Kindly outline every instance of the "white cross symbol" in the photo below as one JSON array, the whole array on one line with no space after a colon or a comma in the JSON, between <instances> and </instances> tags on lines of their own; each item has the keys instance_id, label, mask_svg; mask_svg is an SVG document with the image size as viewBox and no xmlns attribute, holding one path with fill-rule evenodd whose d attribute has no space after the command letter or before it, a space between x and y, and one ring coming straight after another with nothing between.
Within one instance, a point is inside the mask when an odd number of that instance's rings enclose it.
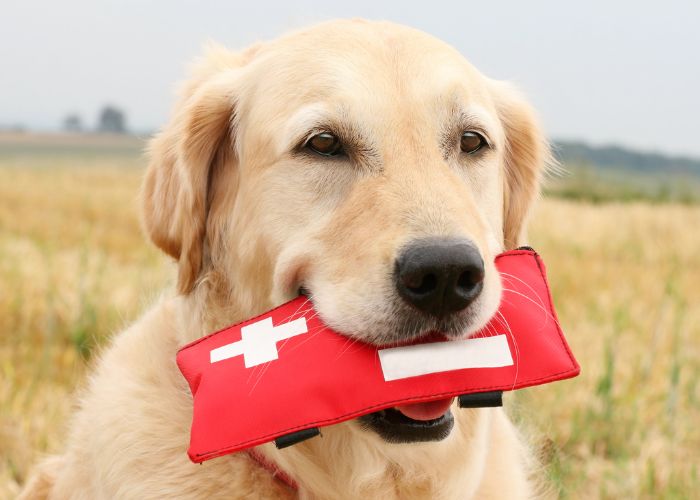
<instances>
[{"instance_id":1,"label":"white cross symbol","mask_svg":"<svg viewBox=\"0 0 700 500\"><path fill-rule=\"evenodd\" d=\"M210 351L210 364L240 355L244 355L244 363L246 368L255 366L278 359L277 342L302 334L307 333L307 325L304 317L273 327L272 318L269 317L241 328L241 340L233 343L228 344Z\"/></svg>"}]
</instances>

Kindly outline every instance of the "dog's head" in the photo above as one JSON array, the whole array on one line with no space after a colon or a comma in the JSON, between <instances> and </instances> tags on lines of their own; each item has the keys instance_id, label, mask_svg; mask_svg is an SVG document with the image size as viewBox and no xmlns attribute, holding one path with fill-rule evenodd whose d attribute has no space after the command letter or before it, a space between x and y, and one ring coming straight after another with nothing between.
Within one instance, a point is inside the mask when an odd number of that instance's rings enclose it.
<instances>
[{"instance_id":1,"label":"dog's head","mask_svg":"<svg viewBox=\"0 0 700 500\"><path fill-rule=\"evenodd\" d=\"M548 151L530 108L510 86L485 78L448 45L418 31L385 23L345 21L324 24L235 54L213 48L186 87L170 123L151 145L152 159L144 186L145 225L154 242L179 262L178 289L183 295L206 289L204 307L234 309L239 317L220 317L223 323L257 313L302 291L309 295L326 324L350 337L377 344L398 343L433 332L454 338L466 336L484 326L499 306L501 284L493 263L494 254L520 243L528 210L536 194Z\"/></svg>"}]
</instances>

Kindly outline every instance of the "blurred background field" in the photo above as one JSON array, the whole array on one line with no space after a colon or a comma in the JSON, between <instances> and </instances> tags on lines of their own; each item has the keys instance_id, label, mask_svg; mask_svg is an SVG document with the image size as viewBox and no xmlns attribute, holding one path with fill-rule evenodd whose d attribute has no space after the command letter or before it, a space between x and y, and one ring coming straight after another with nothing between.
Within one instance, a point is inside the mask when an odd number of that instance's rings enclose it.
<instances>
[{"instance_id":1,"label":"blurred background field","mask_svg":"<svg viewBox=\"0 0 700 500\"><path fill-rule=\"evenodd\" d=\"M694 181L681 182L658 195L656 183L642 172L633 173L587 164L571 175L550 182L546 199L540 203L531 223L531 242L547 262L555 299L567 336L583 368L578 379L522 391L509 397L509 409L531 436L543 459L545 471L558 495L564 498L692 498L700 489L700 251L700 207ZM129 136L0 134L0 498L12 498L35 461L45 453L60 450L75 391L83 383L92 361L109 338L141 313L172 282L174 267L145 240L139 227L137 196L144 163L141 154L144 140Z\"/></svg>"}]
</instances>

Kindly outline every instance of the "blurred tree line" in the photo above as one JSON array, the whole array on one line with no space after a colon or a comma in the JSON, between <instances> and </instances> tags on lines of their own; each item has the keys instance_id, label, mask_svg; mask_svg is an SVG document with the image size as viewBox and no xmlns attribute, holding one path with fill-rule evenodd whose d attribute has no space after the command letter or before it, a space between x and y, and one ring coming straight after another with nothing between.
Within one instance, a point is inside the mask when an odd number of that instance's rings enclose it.
<instances>
[{"instance_id":1,"label":"blurred tree line","mask_svg":"<svg viewBox=\"0 0 700 500\"><path fill-rule=\"evenodd\" d=\"M111 105L106 105L99 112L97 125L94 131L101 133L110 133L123 134L127 133L126 120L125 113L120 109ZM87 132L88 130L85 126L80 115L76 113L71 113L64 118L63 125L63 130L69 132L78 133Z\"/></svg>"}]
</instances>

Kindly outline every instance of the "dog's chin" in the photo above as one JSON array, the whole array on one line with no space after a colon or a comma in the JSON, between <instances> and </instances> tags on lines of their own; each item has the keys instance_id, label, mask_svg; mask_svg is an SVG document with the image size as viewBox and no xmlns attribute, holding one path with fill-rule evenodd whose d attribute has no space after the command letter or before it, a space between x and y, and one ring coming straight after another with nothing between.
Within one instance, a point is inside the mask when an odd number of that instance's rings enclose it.
<instances>
[{"instance_id":1,"label":"dog's chin","mask_svg":"<svg viewBox=\"0 0 700 500\"><path fill-rule=\"evenodd\" d=\"M448 437L454 426L454 418L450 409L452 398L433 402L413 404L395 408L391 408L375 412L358 418L360 425L367 430L378 434L381 438L390 443L411 443L441 441Z\"/></svg>"}]
</instances>

